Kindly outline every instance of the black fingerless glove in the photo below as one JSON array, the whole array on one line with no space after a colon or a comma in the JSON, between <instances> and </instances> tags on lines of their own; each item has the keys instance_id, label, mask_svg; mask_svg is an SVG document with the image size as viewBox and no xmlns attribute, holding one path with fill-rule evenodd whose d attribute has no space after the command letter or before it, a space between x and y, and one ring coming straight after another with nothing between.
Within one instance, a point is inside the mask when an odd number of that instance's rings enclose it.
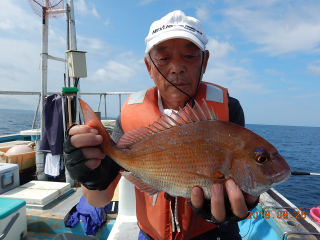
<instances>
[{"instance_id":1,"label":"black fingerless glove","mask_svg":"<svg viewBox=\"0 0 320 240\"><path fill-rule=\"evenodd\" d=\"M69 140L69 135L67 139L64 143L63 146L65 165L68 171L71 178L76 179L85 187L90 190L104 190L108 188L108 187L118 175L120 168L120 166L107 156L102 160L101 159L101 164L97 168L92 170L87 167L84 163L85 159L83 154L81 148L76 148L72 146Z\"/></svg>"},{"instance_id":2,"label":"black fingerless glove","mask_svg":"<svg viewBox=\"0 0 320 240\"><path fill-rule=\"evenodd\" d=\"M211 204L210 200L205 199L204 202L203 208L201 209L194 208L191 203L191 201L188 201L187 203L193 210L197 215L211 223L218 225L223 225L228 223L229 222L238 222L243 220L247 218L249 214L243 218L240 218L234 215L234 214L231 210L230 204L229 201L225 202L226 210L226 218L224 222L218 222L211 213ZM246 204L249 212L250 211L256 207L259 202L259 197L258 200L252 205L248 205L246 201Z\"/></svg>"}]
</instances>

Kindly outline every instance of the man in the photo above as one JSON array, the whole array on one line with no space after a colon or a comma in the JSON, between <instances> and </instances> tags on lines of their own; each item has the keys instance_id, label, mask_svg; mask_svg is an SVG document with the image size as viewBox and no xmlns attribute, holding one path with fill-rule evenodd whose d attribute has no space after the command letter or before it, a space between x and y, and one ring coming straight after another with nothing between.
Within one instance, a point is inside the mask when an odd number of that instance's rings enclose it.
<instances>
[{"instance_id":1,"label":"man","mask_svg":"<svg viewBox=\"0 0 320 240\"><path fill-rule=\"evenodd\" d=\"M208 41L201 23L197 19L185 16L182 11L174 11L152 24L146 40L146 50L145 63L148 71L156 86L150 89L133 94L124 105L113 132L113 138L116 143L126 131L152 123L160 116L185 107L187 103L193 106L196 99L202 105L203 98L211 108L213 108L221 120L228 121L244 126L244 118L242 108L237 100L228 96L227 90L219 86L201 81L202 76L205 72L210 52L204 49ZM158 199L153 207L153 199L136 189L137 215L138 223L141 230L139 239L241 239L237 222L247 217L247 211L257 204L258 198L247 194L243 194L233 180L228 180L225 188L229 201L225 201L223 186L219 184L213 184L211 188L211 201L204 200L202 189L196 186L192 189L191 200L179 197L173 198L163 193L159 194ZM77 179L82 183L83 193L89 204L101 208L110 202L120 177L118 165L103 154L101 150L95 147L102 142L102 138L95 129L83 125L72 127L69 131L70 139L65 144L64 148L67 167L72 177Z\"/></svg>"}]
</instances>

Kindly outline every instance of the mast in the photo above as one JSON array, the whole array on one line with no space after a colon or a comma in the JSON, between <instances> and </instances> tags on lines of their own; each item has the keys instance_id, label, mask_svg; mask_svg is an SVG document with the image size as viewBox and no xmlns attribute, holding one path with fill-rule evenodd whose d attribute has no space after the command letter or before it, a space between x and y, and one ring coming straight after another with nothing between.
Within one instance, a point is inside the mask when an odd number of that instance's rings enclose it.
<instances>
[{"instance_id":1,"label":"mast","mask_svg":"<svg viewBox=\"0 0 320 240\"><path fill-rule=\"evenodd\" d=\"M40 108L40 127L41 131L40 140L36 140L36 149L37 147L36 156L36 164L37 170L36 168L37 178L39 180L47 180L47 178L44 173L44 153L40 151L39 152L40 142L42 137L42 133L44 132L45 121L44 110L45 98L47 95L47 74L48 52L48 27L49 17L47 13L47 8L49 4L48 0L44 0L44 6L42 9L43 14L42 21L42 32L41 55L41 85Z\"/></svg>"},{"instance_id":2,"label":"mast","mask_svg":"<svg viewBox=\"0 0 320 240\"><path fill-rule=\"evenodd\" d=\"M47 12L48 0L47 0L45 1L44 2L43 14L42 27L42 36L41 57L41 93L40 110L41 114L40 115L40 124L41 132L43 132L44 128L44 113L43 109L44 109L45 98L47 95L47 72L48 52L48 26L49 18Z\"/></svg>"},{"instance_id":3,"label":"mast","mask_svg":"<svg viewBox=\"0 0 320 240\"><path fill-rule=\"evenodd\" d=\"M76 30L75 23L74 6L73 1L74 0L69 0L70 12L69 22L70 28L70 40L71 44L70 49L66 49L69 50L77 50ZM79 90L77 93L76 100L75 98L76 106L76 124L79 124L80 122L79 118L79 114L81 111L80 106L78 103L78 99L81 98L81 92L80 85L80 81L77 81L77 85L75 85L76 81L76 78L73 78L73 86L76 86Z\"/></svg>"}]
</instances>

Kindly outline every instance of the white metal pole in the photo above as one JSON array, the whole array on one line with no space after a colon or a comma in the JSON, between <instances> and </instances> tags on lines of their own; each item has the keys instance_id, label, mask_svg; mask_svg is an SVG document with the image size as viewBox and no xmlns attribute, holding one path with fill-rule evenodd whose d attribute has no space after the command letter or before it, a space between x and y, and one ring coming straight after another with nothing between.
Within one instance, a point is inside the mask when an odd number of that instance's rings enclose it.
<instances>
[{"instance_id":1,"label":"white metal pole","mask_svg":"<svg viewBox=\"0 0 320 240\"><path fill-rule=\"evenodd\" d=\"M70 33L71 41L71 50L77 50L76 32L75 23L74 8L73 1L74 0L69 0L70 10L70 27L71 35Z\"/></svg>"},{"instance_id":2,"label":"white metal pole","mask_svg":"<svg viewBox=\"0 0 320 240\"><path fill-rule=\"evenodd\" d=\"M44 111L45 98L47 95L47 72L48 52L48 19L49 21L48 15L45 11L47 10L43 8L44 14L43 12L44 15L42 27L42 35L41 64L41 102L40 106L41 116L40 122L41 132L43 132L44 126ZM44 1L45 6L47 6L47 1Z\"/></svg>"},{"instance_id":3,"label":"white metal pole","mask_svg":"<svg viewBox=\"0 0 320 240\"><path fill-rule=\"evenodd\" d=\"M49 6L48 1L49 0L45 0L44 3L45 8L43 8L42 37L41 61L41 89L40 112L40 121L41 135L44 131L45 121L44 112L45 98L47 95L47 72L48 50L48 22L49 18L48 16L46 7ZM36 141L37 151L36 157L37 179L40 180L47 180L47 179L44 173L44 153L43 153L39 151L40 141L38 140ZM41 138L42 136L40 136L40 140Z\"/></svg>"},{"instance_id":4,"label":"white metal pole","mask_svg":"<svg viewBox=\"0 0 320 240\"><path fill-rule=\"evenodd\" d=\"M70 10L70 34L71 50L77 50L76 31L75 22L74 7L73 0L69 0ZM79 124L79 116L80 110L81 112L80 106L78 103L78 99L81 98L81 94L80 81L79 81L77 86L79 90L77 93L76 99L77 103L76 118L76 123Z\"/></svg>"}]
</instances>

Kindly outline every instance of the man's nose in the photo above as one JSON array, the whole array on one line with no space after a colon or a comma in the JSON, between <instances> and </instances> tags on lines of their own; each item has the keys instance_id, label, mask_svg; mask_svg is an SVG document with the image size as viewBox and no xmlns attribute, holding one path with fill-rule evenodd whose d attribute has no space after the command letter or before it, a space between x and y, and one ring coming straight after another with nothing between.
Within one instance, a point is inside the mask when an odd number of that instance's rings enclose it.
<instances>
[{"instance_id":1,"label":"man's nose","mask_svg":"<svg viewBox=\"0 0 320 240\"><path fill-rule=\"evenodd\" d=\"M180 74L185 72L185 67L183 62L181 58L175 58L171 60L171 74Z\"/></svg>"}]
</instances>

